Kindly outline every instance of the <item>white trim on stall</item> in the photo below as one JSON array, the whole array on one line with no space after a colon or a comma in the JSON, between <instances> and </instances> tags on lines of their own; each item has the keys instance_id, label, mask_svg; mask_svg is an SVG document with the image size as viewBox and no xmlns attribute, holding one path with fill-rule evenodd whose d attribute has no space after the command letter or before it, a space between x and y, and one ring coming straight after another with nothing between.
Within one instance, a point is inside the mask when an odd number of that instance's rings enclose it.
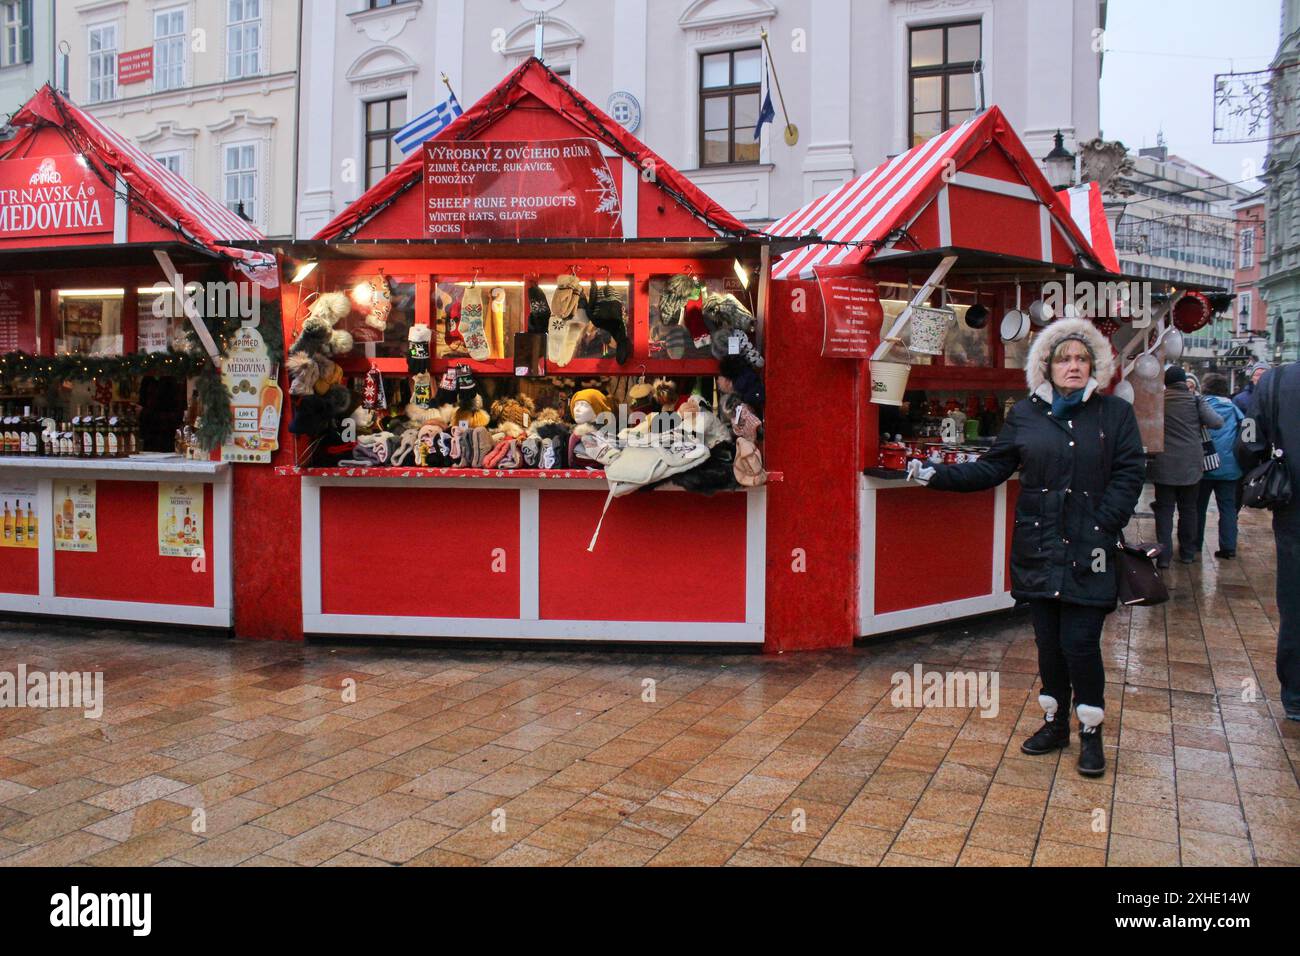
<instances>
[{"instance_id":1,"label":"white trim on stall","mask_svg":"<svg viewBox=\"0 0 1300 956\"><path fill-rule=\"evenodd\" d=\"M473 479L457 478L412 480L337 476L303 476L301 496L301 561L303 628L306 635L343 635L426 638L433 637L476 639L731 644L763 644L765 631L766 574L766 487L733 492L746 495L745 621L741 622L681 621L648 622L595 620L591 621L541 619L539 585L540 553L540 488L575 491L602 491L605 483L540 479ZM329 486L424 488L507 487L519 491L519 618L478 618L322 613L321 575L320 489Z\"/></svg>"},{"instance_id":2,"label":"white trim on stall","mask_svg":"<svg viewBox=\"0 0 1300 956\"><path fill-rule=\"evenodd\" d=\"M877 614L875 610L876 552L876 515L878 504L878 489L909 487L897 481L861 476L859 490L859 523L858 635L864 638L1012 608L1016 602L1006 591L1005 568L1006 554L1007 484L995 488L992 564L989 593L959 600Z\"/></svg>"}]
</instances>

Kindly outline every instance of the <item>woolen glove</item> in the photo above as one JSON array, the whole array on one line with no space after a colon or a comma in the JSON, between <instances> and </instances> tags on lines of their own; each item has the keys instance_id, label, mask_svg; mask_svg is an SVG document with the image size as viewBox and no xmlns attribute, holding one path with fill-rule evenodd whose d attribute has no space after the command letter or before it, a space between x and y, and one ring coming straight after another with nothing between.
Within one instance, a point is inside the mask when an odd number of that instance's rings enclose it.
<instances>
[{"instance_id":1,"label":"woolen glove","mask_svg":"<svg viewBox=\"0 0 1300 956\"><path fill-rule=\"evenodd\" d=\"M914 480L921 484L927 484L933 478L936 473L936 469L916 459L913 459L908 461L907 470L907 480Z\"/></svg>"}]
</instances>

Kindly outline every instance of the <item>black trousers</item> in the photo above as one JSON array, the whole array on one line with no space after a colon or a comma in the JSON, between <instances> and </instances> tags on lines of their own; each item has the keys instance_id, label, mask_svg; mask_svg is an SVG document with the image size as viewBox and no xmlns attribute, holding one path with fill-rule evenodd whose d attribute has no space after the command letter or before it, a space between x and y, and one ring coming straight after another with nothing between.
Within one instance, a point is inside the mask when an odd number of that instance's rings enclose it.
<instances>
[{"instance_id":1,"label":"black trousers","mask_svg":"<svg viewBox=\"0 0 1300 956\"><path fill-rule=\"evenodd\" d=\"M1073 705L1083 704L1104 708L1105 675L1100 646L1101 634L1108 609L1066 603L1056 600L1034 600L1029 602L1038 652L1039 669L1044 693L1056 699L1059 707L1068 715L1073 692Z\"/></svg>"},{"instance_id":2,"label":"black trousers","mask_svg":"<svg viewBox=\"0 0 1300 956\"><path fill-rule=\"evenodd\" d=\"M1300 505L1294 504L1290 507L1274 512L1273 523L1277 552L1277 576L1276 593L1280 619L1276 664L1276 672L1281 688L1281 697L1287 714L1300 714Z\"/></svg>"},{"instance_id":3,"label":"black trousers","mask_svg":"<svg viewBox=\"0 0 1300 956\"><path fill-rule=\"evenodd\" d=\"M1199 483L1183 486L1155 483L1155 497L1152 508L1154 514L1157 539L1163 548L1158 560L1159 565L1168 567L1173 557L1172 544L1175 506L1178 514L1177 533L1179 544L1180 557L1195 555L1198 551L1197 540L1199 532Z\"/></svg>"}]
</instances>

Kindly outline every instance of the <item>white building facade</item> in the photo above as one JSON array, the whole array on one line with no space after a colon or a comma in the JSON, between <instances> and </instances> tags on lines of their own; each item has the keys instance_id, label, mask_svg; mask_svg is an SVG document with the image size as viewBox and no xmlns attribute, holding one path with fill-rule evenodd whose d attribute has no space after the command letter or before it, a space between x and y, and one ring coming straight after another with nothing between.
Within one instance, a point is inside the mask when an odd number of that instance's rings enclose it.
<instances>
[{"instance_id":1,"label":"white building facade","mask_svg":"<svg viewBox=\"0 0 1300 956\"><path fill-rule=\"evenodd\" d=\"M68 48L68 90L71 99L110 127L133 138L148 153L234 211L239 211L269 236L289 236L293 234L300 1L289 0L59 0L54 28L57 41Z\"/></svg>"},{"instance_id":2,"label":"white building facade","mask_svg":"<svg viewBox=\"0 0 1300 956\"><path fill-rule=\"evenodd\" d=\"M537 13L545 11L544 60L741 219L763 225L964 118L982 102L1001 106L1036 157L1046 155L1059 128L1069 149L1098 135L1103 0L480 0L313 0L304 7L297 232L309 237L403 157L391 144L391 131L446 99L443 73L466 108L534 52ZM752 138L764 90L760 32L767 31L780 92L771 89L777 119ZM799 133L797 144L787 146L782 101Z\"/></svg>"},{"instance_id":3,"label":"white building facade","mask_svg":"<svg viewBox=\"0 0 1300 956\"><path fill-rule=\"evenodd\" d=\"M19 109L41 85L55 82L55 46L53 36L54 0L0 0L0 135L7 118Z\"/></svg>"}]
</instances>

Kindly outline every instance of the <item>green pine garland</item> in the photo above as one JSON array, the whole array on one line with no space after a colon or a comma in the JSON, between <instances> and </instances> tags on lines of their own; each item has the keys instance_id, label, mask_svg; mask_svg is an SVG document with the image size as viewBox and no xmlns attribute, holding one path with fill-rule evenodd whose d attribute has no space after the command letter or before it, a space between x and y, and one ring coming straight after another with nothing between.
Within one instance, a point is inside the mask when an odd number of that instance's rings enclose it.
<instances>
[{"instance_id":1,"label":"green pine garland","mask_svg":"<svg viewBox=\"0 0 1300 956\"><path fill-rule=\"evenodd\" d=\"M206 362L196 381L195 393L202 410L196 426L196 437L200 448L210 452L226 443L233 431L234 419L228 390L217 367L210 362Z\"/></svg>"},{"instance_id":2,"label":"green pine garland","mask_svg":"<svg viewBox=\"0 0 1300 956\"><path fill-rule=\"evenodd\" d=\"M206 361L206 355L169 352L153 353L139 352L121 356L99 356L77 355L37 356L22 352L13 352L0 355L0 379L9 382L20 380L33 381L42 387L64 381L84 382L107 379L117 382L150 374L188 376L196 374Z\"/></svg>"}]
</instances>

